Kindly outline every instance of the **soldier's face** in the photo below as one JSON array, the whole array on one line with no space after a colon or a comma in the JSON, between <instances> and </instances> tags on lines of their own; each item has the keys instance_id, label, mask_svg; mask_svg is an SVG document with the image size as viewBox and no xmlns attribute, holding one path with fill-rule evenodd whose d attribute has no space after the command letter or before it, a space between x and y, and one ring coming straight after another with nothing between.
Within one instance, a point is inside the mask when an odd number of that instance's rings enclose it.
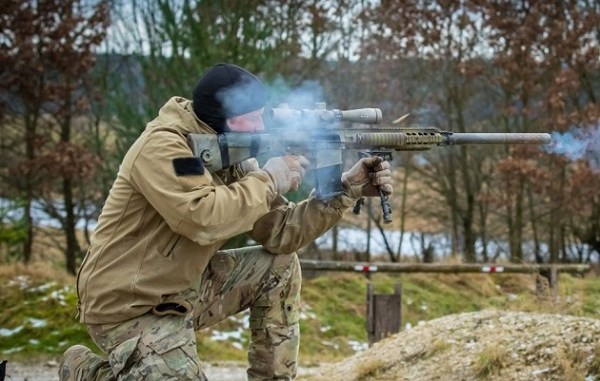
<instances>
[{"instance_id":1,"label":"soldier's face","mask_svg":"<svg viewBox=\"0 0 600 381\"><path fill-rule=\"evenodd\" d=\"M262 117L263 112L265 108L261 108L261 109L237 116L226 119L227 124L230 130L234 132L259 132L264 130L264 125Z\"/></svg>"}]
</instances>

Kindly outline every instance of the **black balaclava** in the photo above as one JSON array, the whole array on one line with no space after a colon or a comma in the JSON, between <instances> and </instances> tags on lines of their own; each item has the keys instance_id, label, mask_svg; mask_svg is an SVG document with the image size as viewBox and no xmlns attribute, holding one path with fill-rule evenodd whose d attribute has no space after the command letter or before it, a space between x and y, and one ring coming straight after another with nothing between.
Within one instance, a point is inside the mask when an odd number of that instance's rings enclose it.
<instances>
[{"instance_id":1,"label":"black balaclava","mask_svg":"<svg viewBox=\"0 0 600 381\"><path fill-rule=\"evenodd\" d=\"M266 90L261 80L251 73L241 67L231 64L217 64L204 72L193 90L193 109L198 118L207 124L218 133L222 133L228 130L226 123L227 118L244 114L264 107L266 100Z\"/></svg>"}]
</instances>

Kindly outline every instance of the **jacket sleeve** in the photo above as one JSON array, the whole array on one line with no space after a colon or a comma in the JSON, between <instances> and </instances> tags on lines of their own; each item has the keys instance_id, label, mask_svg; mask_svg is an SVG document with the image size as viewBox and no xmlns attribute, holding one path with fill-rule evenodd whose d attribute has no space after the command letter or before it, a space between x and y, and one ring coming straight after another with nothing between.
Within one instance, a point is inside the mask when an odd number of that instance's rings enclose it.
<instances>
[{"instance_id":1,"label":"jacket sleeve","mask_svg":"<svg viewBox=\"0 0 600 381\"><path fill-rule=\"evenodd\" d=\"M253 239L261 244L268 251L274 254L288 254L298 250L314 240L326 232L338 222L347 208L354 204L356 199L343 194L326 201L320 200L312 195L307 199L297 204L287 202L275 207L267 214L258 219L249 235Z\"/></svg>"},{"instance_id":2,"label":"jacket sleeve","mask_svg":"<svg viewBox=\"0 0 600 381\"><path fill-rule=\"evenodd\" d=\"M149 135L131 163L131 183L148 201L163 218L174 232L185 236L201 245L208 245L225 240L241 233L249 231L257 220L269 212L271 203L276 196L274 185L267 174L262 171L257 171L230 185L216 185L208 170L198 171L192 174L177 175L174 168L173 160L180 158L192 158L193 154L184 138L177 133L166 131L158 131Z\"/></svg>"}]
</instances>

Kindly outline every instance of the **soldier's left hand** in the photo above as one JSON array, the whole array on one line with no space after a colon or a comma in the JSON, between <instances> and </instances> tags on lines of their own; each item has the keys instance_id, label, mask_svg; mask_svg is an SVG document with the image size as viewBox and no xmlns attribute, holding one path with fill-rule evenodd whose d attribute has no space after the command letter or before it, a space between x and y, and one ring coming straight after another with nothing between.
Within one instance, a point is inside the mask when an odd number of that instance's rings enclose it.
<instances>
[{"instance_id":1,"label":"soldier's left hand","mask_svg":"<svg viewBox=\"0 0 600 381\"><path fill-rule=\"evenodd\" d=\"M381 189L385 195L391 195L393 191L391 171L389 162L384 160L380 157L376 156L370 156L359 160L352 168L342 174L341 180L344 187L349 194L355 196L375 197L380 195L379 189Z\"/></svg>"}]
</instances>

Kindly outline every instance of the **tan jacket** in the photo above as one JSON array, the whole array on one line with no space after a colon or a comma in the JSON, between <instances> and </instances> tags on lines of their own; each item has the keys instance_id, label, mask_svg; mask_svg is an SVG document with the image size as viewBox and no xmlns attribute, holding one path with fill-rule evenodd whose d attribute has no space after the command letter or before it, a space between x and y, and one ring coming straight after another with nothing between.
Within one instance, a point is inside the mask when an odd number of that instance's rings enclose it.
<instances>
[{"instance_id":1,"label":"tan jacket","mask_svg":"<svg viewBox=\"0 0 600 381\"><path fill-rule=\"evenodd\" d=\"M80 321L90 324L104 324L118 322L144 314L156 305L196 286L212 255L230 238L245 232L271 252L275 254L294 252L324 233L339 221L343 212L355 201L344 194L325 203L312 197L297 204L280 202L282 198L276 195L274 186L268 174L260 169L226 185L220 177L212 175L207 171L202 175L176 176L172 159L194 156L185 139L188 133L215 133L210 128L195 117L189 100L176 97L169 100L132 146L124 158L98 221L98 226L91 239L91 244L78 275L78 286Z\"/></svg>"}]
</instances>

